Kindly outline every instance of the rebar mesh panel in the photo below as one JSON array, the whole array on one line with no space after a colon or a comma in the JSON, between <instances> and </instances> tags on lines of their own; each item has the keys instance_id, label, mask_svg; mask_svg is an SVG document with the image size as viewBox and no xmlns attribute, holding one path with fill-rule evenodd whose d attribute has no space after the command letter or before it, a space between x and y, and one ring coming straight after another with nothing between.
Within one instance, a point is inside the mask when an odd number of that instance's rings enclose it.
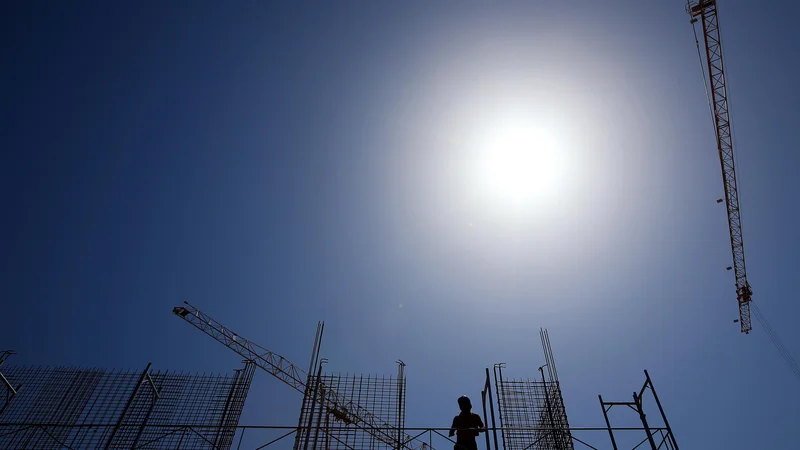
<instances>
[{"instance_id":1,"label":"rebar mesh panel","mask_svg":"<svg viewBox=\"0 0 800 450\"><path fill-rule=\"evenodd\" d=\"M253 366L249 364L232 375L195 375L165 372L149 372L150 380L143 376L143 372L64 367L53 368L4 366L3 373L12 385L21 387L0 416L0 448L48 450L53 449L125 449L138 448L151 450L168 449L229 449L236 427L253 376Z\"/></svg>"},{"instance_id":2,"label":"rebar mesh panel","mask_svg":"<svg viewBox=\"0 0 800 450\"><path fill-rule=\"evenodd\" d=\"M347 449L368 450L391 449L404 440L405 414L406 407L405 402L406 380L393 377L362 375L325 374L320 377L310 377L309 398L305 401L301 414L301 432L297 434L294 449L327 449L332 450ZM330 401L329 391L337 392L337 397L353 402L371 413L382 425L373 428L353 416L353 412Z\"/></svg>"},{"instance_id":3,"label":"rebar mesh panel","mask_svg":"<svg viewBox=\"0 0 800 450\"><path fill-rule=\"evenodd\" d=\"M504 428L503 435L506 450L570 450L574 448L569 430L569 426L563 400L558 382L547 382L527 380L505 379L499 383L498 399L501 422Z\"/></svg>"}]
</instances>

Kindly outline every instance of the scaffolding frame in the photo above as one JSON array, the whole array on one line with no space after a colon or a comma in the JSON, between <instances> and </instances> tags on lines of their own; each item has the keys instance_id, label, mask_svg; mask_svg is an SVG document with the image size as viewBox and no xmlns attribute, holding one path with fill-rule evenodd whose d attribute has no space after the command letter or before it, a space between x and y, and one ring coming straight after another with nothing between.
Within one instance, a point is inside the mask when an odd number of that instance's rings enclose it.
<instances>
[{"instance_id":1,"label":"scaffolding frame","mask_svg":"<svg viewBox=\"0 0 800 450\"><path fill-rule=\"evenodd\" d=\"M245 362L244 367L231 375L195 374L151 370L151 363L143 371L111 370L100 368L11 366L4 369L3 379L16 391L0 412L0 448L48 450L53 449L168 449L229 449L233 443L239 420L255 369L253 363Z\"/></svg>"},{"instance_id":2,"label":"scaffolding frame","mask_svg":"<svg viewBox=\"0 0 800 450\"><path fill-rule=\"evenodd\" d=\"M661 403L648 372L644 369L645 381L641 390L633 392L633 401L617 402L608 402L604 401L602 395L598 395L599 400L602 408L610 439L614 450L619 450L614 433L615 429L611 425L611 423L608 412L615 406L625 406L637 413L638 417L642 424L642 430L645 434L645 438L634 447L634 449L647 442L652 450L657 450L663 448L667 450L679 450L679 448ZM643 405L643 399L647 390L651 393L660 413L664 426L653 428L648 422Z\"/></svg>"},{"instance_id":3,"label":"scaffolding frame","mask_svg":"<svg viewBox=\"0 0 800 450\"><path fill-rule=\"evenodd\" d=\"M296 436L298 430L295 425L239 425L234 428L237 438L234 448L238 450L261 450L273 448L288 448L286 443L289 438ZM407 427L399 431L413 434L413 444L406 444L403 448L415 450L435 450L437 445L447 444L438 448L446 448L455 444L452 438L447 437L448 427ZM587 427L578 427L568 428L576 449L599 450L609 448L594 441L608 442L608 427L604 426ZM163 429L175 432L183 432L184 430L205 431L218 430L221 426L194 426L190 424L175 424L173 425L164 425ZM641 427L612 427L613 432L632 432L641 433L646 430ZM342 431L348 426L342 425L330 425L329 432ZM650 431L658 434L667 432L665 427L649 427ZM591 440L585 436L581 439L574 434L578 432L585 434L592 433L596 438ZM535 427L527 430L532 431L551 432L551 428ZM256 433L270 432L277 437L263 438ZM499 427L489 427L488 431L504 432L506 429ZM87 424L86 427L107 428L114 425L101 425ZM485 447L489 450L503 449L490 444ZM389 445L384 443L380 445Z\"/></svg>"}]
</instances>

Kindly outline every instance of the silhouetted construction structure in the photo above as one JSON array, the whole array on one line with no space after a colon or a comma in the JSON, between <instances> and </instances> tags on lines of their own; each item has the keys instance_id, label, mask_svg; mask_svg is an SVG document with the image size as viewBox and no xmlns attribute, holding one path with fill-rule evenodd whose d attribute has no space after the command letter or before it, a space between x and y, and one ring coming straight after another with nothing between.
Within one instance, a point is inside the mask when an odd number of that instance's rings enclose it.
<instances>
[{"instance_id":1,"label":"silhouetted construction structure","mask_svg":"<svg viewBox=\"0 0 800 450\"><path fill-rule=\"evenodd\" d=\"M404 363L398 361L398 377L389 376L325 374L320 373L310 379L310 389L302 404L300 422L308 432L296 434L295 449L327 449L331 450L360 449L396 449L398 444L403 448L407 448L403 441L403 432L405 425L405 401L406 381L404 373ZM378 430L359 427L346 405L336 405L328 401L328 391L336 391L343 398L348 398L370 411L384 423L393 427ZM395 439L386 439L390 435Z\"/></svg>"},{"instance_id":2,"label":"silhouetted construction structure","mask_svg":"<svg viewBox=\"0 0 800 450\"><path fill-rule=\"evenodd\" d=\"M432 439L451 441L441 433L448 428L410 428L405 426L406 394L405 364L399 360L397 377L330 374L323 374L323 365L328 361L320 356L324 323L318 323L308 371L301 369L283 357L242 337L196 308L187 304L173 308L173 313L296 390L303 393L298 422L293 426L263 426L241 427L240 445L246 430L289 430L285 434L255 448L262 449L278 443L294 434L293 450L348 449L354 450L403 449L434 449ZM577 443L587 448L597 448L575 436L574 431L608 432L615 450L621 449L613 432L643 432L645 438L630 448L639 448L648 441L651 450L664 449L679 450L668 425L653 426L647 423L641 398L647 388L656 394L648 374L643 388L630 406L640 412L642 426L612 427L606 414L606 427L575 428L569 425L548 332L541 328L540 337L545 360L536 378L511 379L503 375L504 363L495 364L493 384L487 367L485 384L481 393L484 421L489 427L484 436L487 450L573 450ZM606 403L601 399L602 408L624 403ZM663 409L656 396L656 402L664 419ZM496 394L497 409L493 402Z\"/></svg>"},{"instance_id":3,"label":"silhouetted construction structure","mask_svg":"<svg viewBox=\"0 0 800 450\"><path fill-rule=\"evenodd\" d=\"M403 432L405 408L405 380L401 364L398 381L397 396L384 379L379 383L377 378L367 378L367 383L363 384L363 377L357 389L353 384L342 383L342 377L322 376L320 353L324 327L323 321L318 323L309 370L305 371L281 356L243 337L185 301L183 306L173 307L173 313L238 354L251 361L266 372L303 394L303 400L294 449L325 448L317 439L328 439L334 445L342 445L346 448L352 448L338 439L340 432L360 443L372 442L370 449L386 448L399 449L414 445L418 441ZM346 429L333 432L330 426L321 432L324 418L319 414L331 416L340 420L346 419ZM392 403L397 397L396 408Z\"/></svg>"},{"instance_id":4,"label":"silhouetted construction structure","mask_svg":"<svg viewBox=\"0 0 800 450\"><path fill-rule=\"evenodd\" d=\"M611 441L614 450L618 449L617 441L614 432L609 416L609 411L615 406L624 406L635 412L641 422L645 437L637 446L647 442L651 449L679 450L679 448L668 422L666 415L650 378L649 373L645 370L645 381L642 388L637 392L633 392L633 401L615 402L607 402L603 400L602 395L598 396L601 405ZM650 393L656 404L660 413L664 426L662 427L653 428L649 422L645 413L644 404L643 400L646 392Z\"/></svg>"},{"instance_id":5,"label":"silhouetted construction structure","mask_svg":"<svg viewBox=\"0 0 800 450\"><path fill-rule=\"evenodd\" d=\"M2 367L3 401L0 405L0 448L20 450L81 449L146 449L151 450L230 449L255 369L253 363L245 363L244 367L229 375L198 375L151 370L149 363L143 371L118 371L99 368L6 366Z\"/></svg>"},{"instance_id":6,"label":"silhouetted construction structure","mask_svg":"<svg viewBox=\"0 0 800 450\"><path fill-rule=\"evenodd\" d=\"M752 290L747 279L740 209L740 202L737 184L737 174L734 157L734 142L732 133L721 40L716 0L705 0L693 1L689 0L686 7L692 23L700 22L705 50L705 60L708 73L706 90L714 124L717 149L720 160L728 222L733 264L727 268L734 271L740 325L742 333L749 333L751 329L750 303L752 298ZM700 50L696 32L695 39ZM704 82L707 76L703 69Z\"/></svg>"},{"instance_id":7,"label":"silhouetted construction structure","mask_svg":"<svg viewBox=\"0 0 800 450\"><path fill-rule=\"evenodd\" d=\"M244 357L244 367L229 375L194 375L151 370L149 363L144 371L119 371L95 368L4 366L12 351L0 352L0 449L104 449L186 450L191 449L237 449L292 448L296 450L407 450L447 448L455 443L444 434L449 428L447 419L435 427L414 428L406 426L406 364L397 360L397 376L358 375L322 373L326 358L319 358L324 324L319 322L308 373L279 356L239 336L193 307L176 307L173 312ZM540 333L545 363L539 367L538 376L516 379L504 375L505 364L495 364L493 381L488 367L481 398L486 450L572 450L577 447L598 449L587 443L582 433L608 433L614 450L643 448L679 450L648 373L643 388L634 394L632 402L607 402L600 398L606 423L603 427L572 427L568 421L548 332L542 329ZM256 367L262 368L303 393L297 423L277 425L238 425ZM608 411L617 406L627 406L637 413L642 425L612 427ZM663 420L654 425L645 414L643 398L650 391ZM618 438L619 433L641 433L632 441ZM264 432L281 431L282 436L265 438Z\"/></svg>"},{"instance_id":8,"label":"silhouetted construction structure","mask_svg":"<svg viewBox=\"0 0 800 450\"><path fill-rule=\"evenodd\" d=\"M574 448L571 437L569 425L560 387L555 363L547 331L542 329L540 335L546 364L539 367L540 377L536 379L527 378L519 379L505 378L502 372L505 365L501 363L494 366L494 371L499 415L502 431L503 446L507 450L526 450L530 449L553 450L570 450Z\"/></svg>"}]
</instances>

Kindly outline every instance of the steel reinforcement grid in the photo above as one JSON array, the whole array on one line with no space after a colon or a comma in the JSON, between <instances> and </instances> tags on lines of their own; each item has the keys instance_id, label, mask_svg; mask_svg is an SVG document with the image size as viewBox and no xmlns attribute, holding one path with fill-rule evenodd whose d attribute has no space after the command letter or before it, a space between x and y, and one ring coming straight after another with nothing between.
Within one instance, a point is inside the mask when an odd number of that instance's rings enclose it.
<instances>
[{"instance_id":1,"label":"steel reinforcement grid","mask_svg":"<svg viewBox=\"0 0 800 450\"><path fill-rule=\"evenodd\" d=\"M406 397L406 379L389 376L326 374L310 378L309 395L304 404L300 420L301 431L295 438L295 449L327 449L334 450L345 449L374 450L395 448L403 439L402 431L405 425ZM340 397L348 399L373 413L386 427L375 429L367 426L354 415L347 405L334 405L326 396L328 390L337 392Z\"/></svg>"},{"instance_id":2,"label":"steel reinforcement grid","mask_svg":"<svg viewBox=\"0 0 800 450\"><path fill-rule=\"evenodd\" d=\"M230 449L254 372L254 365L247 363L231 375L195 374L150 370L150 364L144 371L114 370L98 368L3 366L3 374L16 393L0 405L0 448L48 450L63 449L127 449L138 448L150 450L171 449Z\"/></svg>"}]
</instances>

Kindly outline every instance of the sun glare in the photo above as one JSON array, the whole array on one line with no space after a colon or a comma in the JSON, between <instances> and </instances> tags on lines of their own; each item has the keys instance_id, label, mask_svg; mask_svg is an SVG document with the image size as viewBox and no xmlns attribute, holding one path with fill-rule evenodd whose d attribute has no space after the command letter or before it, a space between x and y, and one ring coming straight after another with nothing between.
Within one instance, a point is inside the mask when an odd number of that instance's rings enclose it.
<instances>
[{"instance_id":1,"label":"sun glare","mask_svg":"<svg viewBox=\"0 0 800 450\"><path fill-rule=\"evenodd\" d=\"M563 166L558 142L546 130L520 124L496 130L485 137L480 150L481 154L478 165L482 186L494 201L507 202L514 206L526 206L552 194L562 177Z\"/></svg>"}]
</instances>

